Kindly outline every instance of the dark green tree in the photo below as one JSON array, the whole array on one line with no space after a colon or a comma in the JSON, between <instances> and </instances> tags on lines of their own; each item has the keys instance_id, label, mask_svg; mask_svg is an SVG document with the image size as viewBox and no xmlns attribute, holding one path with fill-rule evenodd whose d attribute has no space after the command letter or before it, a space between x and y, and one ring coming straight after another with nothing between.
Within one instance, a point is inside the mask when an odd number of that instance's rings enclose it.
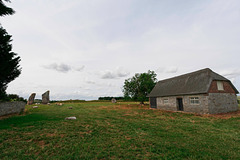
<instances>
[{"instance_id":1,"label":"dark green tree","mask_svg":"<svg viewBox=\"0 0 240 160\"><path fill-rule=\"evenodd\" d=\"M131 78L125 80L123 88L124 97L127 99L130 98L134 100L140 101L142 105L147 99L147 97L146 97L151 91L155 85L157 81L156 74L154 71L150 71L150 70L146 73L138 73L134 76Z\"/></svg>"},{"instance_id":2,"label":"dark green tree","mask_svg":"<svg viewBox=\"0 0 240 160\"><path fill-rule=\"evenodd\" d=\"M19 65L20 59L20 58L16 53L12 52L12 45L9 43L13 40L11 38L12 36L8 34L6 30L0 25L0 100L4 100L6 97L6 92L7 84L9 83L19 76L21 72L21 69ZM14 11L10 8L9 8L4 5L2 0L0 0L0 16L2 16L10 14L10 15L14 13ZM9 3L9 0L5 0L8 1Z\"/></svg>"}]
</instances>

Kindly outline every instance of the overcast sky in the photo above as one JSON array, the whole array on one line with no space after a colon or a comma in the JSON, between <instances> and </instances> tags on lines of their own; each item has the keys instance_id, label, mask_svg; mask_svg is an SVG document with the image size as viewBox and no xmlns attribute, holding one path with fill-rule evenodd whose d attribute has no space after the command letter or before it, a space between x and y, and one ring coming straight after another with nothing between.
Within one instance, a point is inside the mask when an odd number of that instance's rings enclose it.
<instances>
[{"instance_id":1,"label":"overcast sky","mask_svg":"<svg viewBox=\"0 0 240 160\"><path fill-rule=\"evenodd\" d=\"M50 89L50 98L55 100L66 99L96 99L101 96L122 96L122 87L125 79L132 77L136 73L142 73L151 70L156 71L158 80L164 79L205 68L209 68L231 80L238 90L240 90L240 0L234 0L111 0L12 0L12 3L5 3L17 12L13 15L0 18L2 24L13 37L13 49L21 58L22 75L9 84L7 92L17 94L26 98L33 92L37 93L37 98L41 98L41 94Z\"/></svg>"}]
</instances>

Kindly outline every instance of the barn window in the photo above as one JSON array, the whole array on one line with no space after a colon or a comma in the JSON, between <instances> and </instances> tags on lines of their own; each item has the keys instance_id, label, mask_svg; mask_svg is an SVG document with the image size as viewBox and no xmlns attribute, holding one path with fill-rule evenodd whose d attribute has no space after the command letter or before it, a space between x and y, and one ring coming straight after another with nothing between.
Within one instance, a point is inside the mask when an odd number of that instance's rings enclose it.
<instances>
[{"instance_id":1,"label":"barn window","mask_svg":"<svg viewBox=\"0 0 240 160\"><path fill-rule=\"evenodd\" d=\"M168 104L169 102L169 100L167 99L163 99L163 103L165 104Z\"/></svg>"},{"instance_id":2,"label":"barn window","mask_svg":"<svg viewBox=\"0 0 240 160\"><path fill-rule=\"evenodd\" d=\"M217 81L217 86L218 90L224 90L223 86L223 82L219 81Z\"/></svg>"},{"instance_id":3,"label":"barn window","mask_svg":"<svg viewBox=\"0 0 240 160\"><path fill-rule=\"evenodd\" d=\"M199 104L199 97L190 97L190 104Z\"/></svg>"}]
</instances>

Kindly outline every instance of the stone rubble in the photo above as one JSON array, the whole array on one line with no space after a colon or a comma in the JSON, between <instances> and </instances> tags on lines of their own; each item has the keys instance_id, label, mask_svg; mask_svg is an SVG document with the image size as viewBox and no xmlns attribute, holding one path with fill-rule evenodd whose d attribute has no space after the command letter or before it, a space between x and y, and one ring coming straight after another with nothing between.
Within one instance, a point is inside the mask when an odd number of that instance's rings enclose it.
<instances>
[{"instance_id":1,"label":"stone rubble","mask_svg":"<svg viewBox=\"0 0 240 160\"><path fill-rule=\"evenodd\" d=\"M76 117L66 117L65 120L76 120Z\"/></svg>"}]
</instances>

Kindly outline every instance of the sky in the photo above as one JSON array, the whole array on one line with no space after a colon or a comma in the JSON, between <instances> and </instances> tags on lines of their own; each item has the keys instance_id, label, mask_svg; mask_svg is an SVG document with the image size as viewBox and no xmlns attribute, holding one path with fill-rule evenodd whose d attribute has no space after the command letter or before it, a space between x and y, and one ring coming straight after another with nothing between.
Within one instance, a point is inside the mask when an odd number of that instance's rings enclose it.
<instances>
[{"instance_id":1,"label":"sky","mask_svg":"<svg viewBox=\"0 0 240 160\"><path fill-rule=\"evenodd\" d=\"M122 90L125 79L131 78L136 73L143 73L151 70L157 72L157 79L161 80L202 69L209 68L231 80L235 87L240 91L240 0L203 0L199 1L187 0L50 0L12 0L11 3L4 3L16 11L14 15L2 17L0 19L2 25L12 36L13 51L21 57L20 65L22 69L22 74L8 85L7 93L17 94L25 98L29 97L31 93L37 93L36 98L40 98L45 91L50 90L50 99L54 100L77 99L93 100L105 96L123 96Z\"/></svg>"}]
</instances>

